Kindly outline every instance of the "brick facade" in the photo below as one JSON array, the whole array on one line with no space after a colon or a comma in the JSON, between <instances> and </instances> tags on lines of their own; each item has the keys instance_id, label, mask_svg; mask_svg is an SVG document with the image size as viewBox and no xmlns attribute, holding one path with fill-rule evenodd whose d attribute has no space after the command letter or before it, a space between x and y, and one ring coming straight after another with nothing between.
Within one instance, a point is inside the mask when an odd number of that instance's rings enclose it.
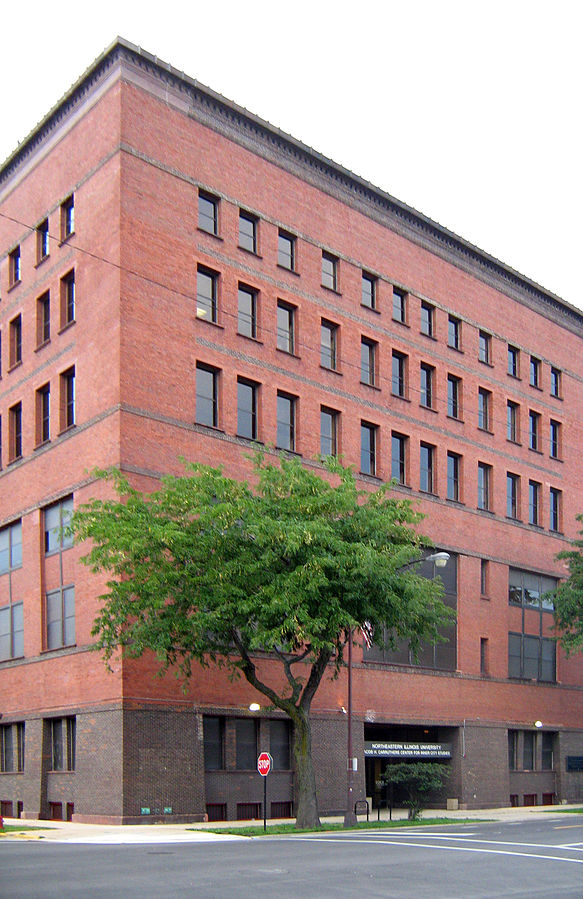
<instances>
[{"instance_id":1,"label":"brick facade","mask_svg":"<svg viewBox=\"0 0 583 899\"><path fill-rule=\"evenodd\" d=\"M199 819L210 811L232 817L264 798L256 771L236 769L236 723L258 697L244 681L230 682L219 669L195 669L185 694L172 676L158 680L154 660L114 661L109 672L91 649L91 629L104 583L78 563L83 549L60 544L46 524L73 498L75 506L105 493L92 468L118 465L140 489L150 489L162 473L181 471L180 457L223 466L226 475L246 477L251 440L238 420L238 384L254 386L255 437L270 454L277 439L278 396L294 400L293 450L312 466L321 450L322 408L335 424L334 447L358 472L365 488L398 474L397 495L414 498L426 516L423 529L457 566L451 600L459 615L447 662L411 666L404 657L380 659L355 648L354 703L355 798L365 798L383 768L364 758L364 742L410 732L422 744L431 732L452 745L449 780L436 804L452 797L469 806L581 798L583 774L566 770L566 756L583 756L583 659L551 659L552 613L532 600L534 575L543 585L565 572L554 558L576 534L575 516L583 507L579 470L580 421L583 411L583 314L491 257L333 163L122 40L111 46L0 169L0 332L3 343L1 381L0 539L14 539L0 568L0 616L3 656L0 665L0 723L6 747L25 723L24 771L9 758L0 774L0 799L29 817L73 814L80 820ZM324 680L313 706L313 744L320 811L343 811L346 792L346 679ZM223 769L204 771L204 716L218 718L225 743ZM289 768L270 774L268 803L294 804L293 772ZM214 372L214 422L202 416L201 371ZM258 750L269 746L271 712L259 713ZM525 733L534 733L533 770L523 770ZM253 320L240 318L239 288L253 298ZM523 602L515 602L511 570L527 576ZM509 770L509 730L517 736L517 770ZM196 299L200 271L215 294ZM293 322L293 333L282 334L278 304ZM362 426L374 445L362 461ZM74 728L74 759L66 742L66 728ZM199 218L199 197L207 198L206 217ZM509 475L515 477L516 497L508 496ZM241 215L253 232L240 235ZM330 345L322 353L322 324Z\"/></svg>"}]
</instances>

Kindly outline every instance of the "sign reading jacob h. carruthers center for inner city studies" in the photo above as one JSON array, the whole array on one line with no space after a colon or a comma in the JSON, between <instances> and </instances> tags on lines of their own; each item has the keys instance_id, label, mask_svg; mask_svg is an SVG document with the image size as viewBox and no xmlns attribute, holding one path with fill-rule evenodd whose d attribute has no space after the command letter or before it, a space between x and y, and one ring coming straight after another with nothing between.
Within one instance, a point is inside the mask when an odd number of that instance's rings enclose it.
<instances>
[{"instance_id":1,"label":"sign reading jacob h. carruthers center for inner city studies","mask_svg":"<svg viewBox=\"0 0 583 899\"><path fill-rule=\"evenodd\" d=\"M364 746L364 757L404 758L447 759L451 758L451 743L426 743L365 741Z\"/></svg>"}]
</instances>

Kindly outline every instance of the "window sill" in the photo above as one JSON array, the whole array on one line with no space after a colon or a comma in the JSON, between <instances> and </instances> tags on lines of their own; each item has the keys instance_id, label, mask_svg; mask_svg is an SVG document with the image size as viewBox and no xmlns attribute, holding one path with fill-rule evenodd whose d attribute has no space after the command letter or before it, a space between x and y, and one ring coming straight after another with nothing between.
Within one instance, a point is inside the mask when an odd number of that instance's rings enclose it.
<instances>
[{"instance_id":1,"label":"window sill","mask_svg":"<svg viewBox=\"0 0 583 899\"><path fill-rule=\"evenodd\" d=\"M70 433L76 429L76 423L75 423L68 425L60 430L58 434L59 437L64 436Z\"/></svg>"},{"instance_id":2,"label":"window sill","mask_svg":"<svg viewBox=\"0 0 583 899\"><path fill-rule=\"evenodd\" d=\"M522 443L520 441L516 440L512 440L511 438L507 438L507 442L512 444L513 445L518 447L522 446Z\"/></svg>"},{"instance_id":3,"label":"window sill","mask_svg":"<svg viewBox=\"0 0 583 899\"><path fill-rule=\"evenodd\" d=\"M57 332L59 335L63 333L76 324L76 320L74 319L70 322L68 322L63 325Z\"/></svg>"},{"instance_id":4,"label":"window sill","mask_svg":"<svg viewBox=\"0 0 583 899\"><path fill-rule=\"evenodd\" d=\"M521 381L523 379L519 376L521 375L516 375L511 372L507 372L507 376L517 381Z\"/></svg>"},{"instance_id":5,"label":"window sill","mask_svg":"<svg viewBox=\"0 0 583 899\"><path fill-rule=\"evenodd\" d=\"M72 232L62 237L58 245L60 247L66 245L75 235L75 231L72 231Z\"/></svg>"},{"instance_id":6,"label":"window sill","mask_svg":"<svg viewBox=\"0 0 583 899\"><path fill-rule=\"evenodd\" d=\"M248 335L238 331L237 335L242 337L247 340L251 341L256 344L263 345L264 342L258 338L250 335Z\"/></svg>"},{"instance_id":7,"label":"window sill","mask_svg":"<svg viewBox=\"0 0 583 899\"><path fill-rule=\"evenodd\" d=\"M297 277L300 277L300 273L295 269L290 268L279 263L277 263L277 268L278 268L283 271L287 272Z\"/></svg>"},{"instance_id":8,"label":"window sill","mask_svg":"<svg viewBox=\"0 0 583 899\"><path fill-rule=\"evenodd\" d=\"M20 360L12 364L8 367L7 372L10 373L15 370L22 366L22 360Z\"/></svg>"},{"instance_id":9,"label":"window sill","mask_svg":"<svg viewBox=\"0 0 583 899\"><path fill-rule=\"evenodd\" d=\"M51 442L50 438L36 444L34 448L35 452L44 448L48 446Z\"/></svg>"},{"instance_id":10,"label":"window sill","mask_svg":"<svg viewBox=\"0 0 583 899\"><path fill-rule=\"evenodd\" d=\"M437 415L437 411L434 407L425 405L421 403L420 402L419 407L419 408L424 409Z\"/></svg>"},{"instance_id":11,"label":"window sill","mask_svg":"<svg viewBox=\"0 0 583 899\"><path fill-rule=\"evenodd\" d=\"M21 279L19 279L15 281L10 283L8 287L8 293L15 289L16 288L22 283Z\"/></svg>"},{"instance_id":12,"label":"window sill","mask_svg":"<svg viewBox=\"0 0 583 899\"><path fill-rule=\"evenodd\" d=\"M223 242L224 239L218 234L210 231L199 226L197 228L197 232L210 236L218 241Z\"/></svg>"},{"instance_id":13,"label":"window sill","mask_svg":"<svg viewBox=\"0 0 583 899\"><path fill-rule=\"evenodd\" d=\"M534 389L540 392L542 392L542 388L538 385L537 384L529 383L529 386Z\"/></svg>"},{"instance_id":14,"label":"window sill","mask_svg":"<svg viewBox=\"0 0 583 899\"><path fill-rule=\"evenodd\" d=\"M361 303L361 309L365 309L378 315L380 315L380 311L377 307L368 306L365 304Z\"/></svg>"},{"instance_id":15,"label":"window sill","mask_svg":"<svg viewBox=\"0 0 583 899\"><path fill-rule=\"evenodd\" d=\"M450 344L447 344L448 348L462 355L464 355L464 351L462 348L454 346Z\"/></svg>"},{"instance_id":16,"label":"window sill","mask_svg":"<svg viewBox=\"0 0 583 899\"><path fill-rule=\"evenodd\" d=\"M282 348L278 347L276 347L277 352L282 353L289 357L297 359L301 359L301 356L300 356L293 352L291 352Z\"/></svg>"},{"instance_id":17,"label":"window sill","mask_svg":"<svg viewBox=\"0 0 583 899\"><path fill-rule=\"evenodd\" d=\"M339 297L343 296L342 295L342 294L337 288L328 286L329 285L321 284L322 289L323 289Z\"/></svg>"},{"instance_id":18,"label":"window sill","mask_svg":"<svg viewBox=\"0 0 583 899\"><path fill-rule=\"evenodd\" d=\"M549 455L549 459L550 459L554 462L558 462L563 463L564 461L563 457Z\"/></svg>"},{"instance_id":19,"label":"window sill","mask_svg":"<svg viewBox=\"0 0 583 899\"><path fill-rule=\"evenodd\" d=\"M50 338L45 341L37 346L34 351L36 353L40 351L50 344L51 341Z\"/></svg>"},{"instance_id":20,"label":"window sill","mask_svg":"<svg viewBox=\"0 0 583 899\"><path fill-rule=\"evenodd\" d=\"M410 403L411 401L409 397L403 394L402 394L391 392L391 396L394 398L399 399L405 402ZM425 408L427 407L422 407Z\"/></svg>"},{"instance_id":21,"label":"window sill","mask_svg":"<svg viewBox=\"0 0 583 899\"><path fill-rule=\"evenodd\" d=\"M492 432L489 428L479 427L478 425L478 430L485 434L489 434L489 435L493 436L493 430Z\"/></svg>"},{"instance_id":22,"label":"window sill","mask_svg":"<svg viewBox=\"0 0 583 899\"><path fill-rule=\"evenodd\" d=\"M50 258L50 254L48 254L40 258L39 258L35 264L34 268L37 269L45 262Z\"/></svg>"},{"instance_id":23,"label":"window sill","mask_svg":"<svg viewBox=\"0 0 583 899\"><path fill-rule=\"evenodd\" d=\"M420 335L426 338L435 342L437 342L437 338L432 334L429 334L425 332L421 331L420 330Z\"/></svg>"},{"instance_id":24,"label":"window sill","mask_svg":"<svg viewBox=\"0 0 583 899\"><path fill-rule=\"evenodd\" d=\"M465 503L461 500L448 497L446 497L446 502L457 507L464 507Z\"/></svg>"},{"instance_id":25,"label":"window sill","mask_svg":"<svg viewBox=\"0 0 583 899\"><path fill-rule=\"evenodd\" d=\"M410 326L408 322L403 320L392 317L392 322L393 322L402 326L406 328L410 328Z\"/></svg>"},{"instance_id":26,"label":"window sill","mask_svg":"<svg viewBox=\"0 0 583 899\"><path fill-rule=\"evenodd\" d=\"M18 463L24 458L22 454L21 455L11 458L8 459L7 466L9 467Z\"/></svg>"},{"instance_id":27,"label":"window sill","mask_svg":"<svg viewBox=\"0 0 583 899\"><path fill-rule=\"evenodd\" d=\"M448 414L447 416L448 420L454 421L459 423L460 424L464 424L464 420L461 417Z\"/></svg>"},{"instance_id":28,"label":"window sill","mask_svg":"<svg viewBox=\"0 0 583 899\"><path fill-rule=\"evenodd\" d=\"M329 372L333 374L342 376L343 374L338 368L334 368L326 366L327 365L320 364L320 369Z\"/></svg>"},{"instance_id":29,"label":"window sill","mask_svg":"<svg viewBox=\"0 0 583 899\"><path fill-rule=\"evenodd\" d=\"M363 386L365 386L377 391L380 391L381 389L379 386L373 383L362 381L361 379L360 384Z\"/></svg>"},{"instance_id":30,"label":"window sill","mask_svg":"<svg viewBox=\"0 0 583 899\"><path fill-rule=\"evenodd\" d=\"M492 369L494 368L494 366L492 362L488 360L478 359L479 363L484 365Z\"/></svg>"},{"instance_id":31,"label":"window sill","mask_svg":"<svg viewBox=\"0 0 583 899\"><path fill-rule=\"evenodd\" d=\"M213 321L209 319L204 316L197 314L195 314L195 320L205 324L219 329L224 331L224 326L217 321Z\"/></svg>"},{"instance_id":32,"label":"window sill","mask_svg":"<svg viewBox=\"0 0 583 899\"><path fill-rule=\"evenodd\" d=\"M484 508L476 507L476 508L479 513L483 513L494 516L494 514L493 510L489 508Z\"/></svg>"},{"instance_id":33,"label":"window sill","mask_svg":"<svg viewBox=\"0 0 583 899\"><path fill-rule=\"evenodd\" d=\"M205 423L199 422L195 420L195 424L200 427L205 428L206 430L222 434L226 434L224 430L216 425L212 425Z\"/></svg>"},{"instance_id":34,"label":"window sill","mask_svg":"<svg viewBox=\"0 0 583 899\"><path fill-rule=\"evenodd\" d=\"M254 250L245 247L240 245L238 245L238 249L245 253L253 256L258 259L262 259L263 258L259 253Z\"/></svg>"},{"instance_id":35,"label":"window sill","mask_svg":"<svg viewBox=\"0 0 583 899\"><path fill-rule=\"evenodd\" d=\"M529 447L529 451L539 455L543 455L542 450L540 450L537 448L533 447Z\"/></svg>"}]
</instances>

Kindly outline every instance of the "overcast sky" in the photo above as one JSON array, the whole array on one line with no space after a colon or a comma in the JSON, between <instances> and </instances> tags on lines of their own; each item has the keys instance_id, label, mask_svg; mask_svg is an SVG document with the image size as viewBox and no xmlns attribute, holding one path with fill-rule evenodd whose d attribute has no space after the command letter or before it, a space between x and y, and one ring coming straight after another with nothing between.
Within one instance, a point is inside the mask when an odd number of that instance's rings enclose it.
<instances>
[{"instance_id":1,"label":"overcast sky","mask_svg":"<svg viewBox=\"0 0 583 899\"><path fill-rule=\"evenodd\" d=\"M202 2L107 0L94 4L56 0L51 4L30 0L26 5L6 4L2 8L0 157L3 161L114 38L121 35L265 119L437 221L574 305L583 308L580 266L582 233L579 216L583 202L582 149L582 5L579 0L546 2L515 0L416 0L347 2L343 0L266 0Z\"/></svg>"}]
</instances>

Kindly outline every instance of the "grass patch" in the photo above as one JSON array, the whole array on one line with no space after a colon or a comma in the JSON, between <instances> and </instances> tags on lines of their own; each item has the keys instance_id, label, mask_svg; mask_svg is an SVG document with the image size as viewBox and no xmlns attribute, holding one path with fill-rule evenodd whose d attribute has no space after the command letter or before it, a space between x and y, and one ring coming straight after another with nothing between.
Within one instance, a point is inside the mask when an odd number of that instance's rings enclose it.
<instances>
[{"instance_id":1,"label":"grass patch","mask_svg":"<svg viewBox=\"0 0 583 899\"><path fill-rule=\"evenodd\" d=\"M11 832L15 832L38 831L51 830L51 827L18 825L9 825L5 824L3 828L0 829L0 835Z\"/></svg>"},{"instance_id":2,"label":"grass patch","mask_svg":"<svg viewBox=\"0 0 583 899\"><path fill-rule=\"evenodd\" d=\"M570 808L555 806L544 810L549 813L574 814L583 814L583 807Z\"/></svg>"},{"instance_id":3,"label":"grass patch","mask_svg":"<svg viewBox=\"0 0 583 899\"><path fill-rule=\"evenodd\" d=\"M345 828L342 822L326 824L316 828L299 829L292 823L267 825L267 831L263 830L263 825L257 825L222 827L211 830L204 828L205 832L253 837L258 837L266 835L313 833L349 830L368 830L394 828L446 825L458 825L479 823L478 819L422 818L412 822L407 819L398 819L391 821L381 821L359 822L349 828ZM194 831L203 829L193 827L186 829ZM490 819L479 819L482 823Z\"/></svg>"}]
</instances>

